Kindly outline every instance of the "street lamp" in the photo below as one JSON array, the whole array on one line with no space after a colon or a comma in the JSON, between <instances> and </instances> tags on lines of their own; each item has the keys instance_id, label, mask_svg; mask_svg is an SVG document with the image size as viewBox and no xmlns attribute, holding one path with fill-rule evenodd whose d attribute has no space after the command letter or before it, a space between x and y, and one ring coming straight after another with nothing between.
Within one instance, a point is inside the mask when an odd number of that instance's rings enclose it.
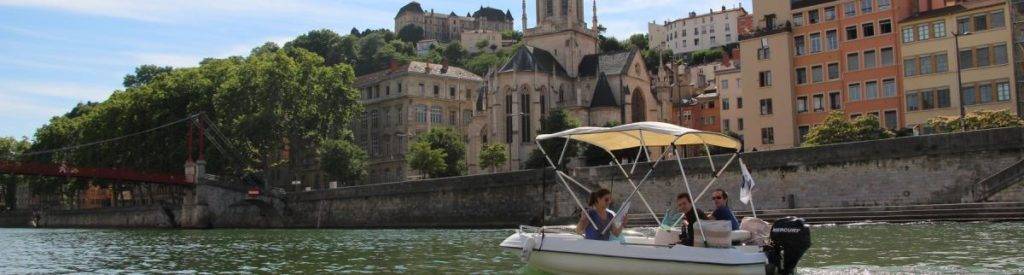
<instances>
[{"instance_id":1,"label":"street lamp","mask_svg":"<svg viewBox=\"0 0 1024 275\"><path fill-rule=\"evenodd\" d=\"M963 86L962 79L962 61L960 57L960 53L959 40L961 36L968 36L972 34L969 32L960 33L958 32L951 32L954 37L955 45L955 55L957 62L957 88L959 99L960 121L961 131L966 133L966 128L965 117L966 115L964 99L964 94L962 90Z\"/></svg>"}]
</instances>

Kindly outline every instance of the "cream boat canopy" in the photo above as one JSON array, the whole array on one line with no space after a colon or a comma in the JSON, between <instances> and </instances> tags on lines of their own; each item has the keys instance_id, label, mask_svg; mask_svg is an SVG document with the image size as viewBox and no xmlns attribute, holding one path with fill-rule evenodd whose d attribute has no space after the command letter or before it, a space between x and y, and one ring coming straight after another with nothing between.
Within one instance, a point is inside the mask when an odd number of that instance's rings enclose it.
<instances>
[{"instance_id":1,"label":"cream boat canopy","mask_svg":"<svg viewBox=\"0 0 1024 275\"><path fill-rule=\"evenodd\" d=\"M640 122L612 127L580 127L556 133L536 136L536 140L545 140L557 138L565 138L582 142L597 146L609 151L619 150L640 147L662 147L674 145L708 145L739 150L743 147L740 141L729 136L719 133L701 131L661 122Z\"/></svg>"}]
</instances>

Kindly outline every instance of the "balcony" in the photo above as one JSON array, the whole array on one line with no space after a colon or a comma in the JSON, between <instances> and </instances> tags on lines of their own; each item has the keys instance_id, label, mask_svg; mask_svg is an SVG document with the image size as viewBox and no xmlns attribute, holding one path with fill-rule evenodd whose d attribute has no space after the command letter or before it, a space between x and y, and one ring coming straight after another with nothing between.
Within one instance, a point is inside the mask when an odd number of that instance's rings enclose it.
<instances>
[{"instance_id":1,"label":"balcony","mask_svg":"<svg viewBox=\"0 0 1024 275\"><path fill-rule=\"evenodd\" d=\"M763 28L759 28L748 34L744 34L739 36L740 41L757 38L784 32L792 32L792 24L788 21L783 24L773 25Z\"/></svg>"}]
</instances>

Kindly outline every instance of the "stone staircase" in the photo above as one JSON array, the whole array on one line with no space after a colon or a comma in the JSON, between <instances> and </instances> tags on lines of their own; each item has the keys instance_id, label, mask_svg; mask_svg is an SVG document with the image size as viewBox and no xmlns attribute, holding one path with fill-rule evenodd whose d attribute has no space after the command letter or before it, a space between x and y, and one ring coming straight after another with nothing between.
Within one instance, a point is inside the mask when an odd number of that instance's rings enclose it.
<instances>
[{"instance_id":1,"label":"stone staircase","mask_svg":"<svg viewBox=\"0 0 1024 275\"><path fill-rule=\"evenodd\" d=\"M1022 160L991 176L980 181L972 186L967 195L962 200L966 202L985 202L997 194L1017 184L1024 183L1024 158Z\"/></svg>"},{"instance_id":2,"label":"stone staircase","mask_svg":"<svg viewBox=\"0 0 1024 275\"><path fill-rule=\"evenodd\" d=\"M878 206L823 208L787 209L758 210L758 217L770 222L786 216L794 216L803 218L812 224L845 224L863 222L877 222L904 223L926 221L952 221L961 222L984 221L1024 221L1024 202L1001 202L999 203L973 203L905 206ZM653 226L657 223L647 215L630 220L630 225L643 226ZM749 211L736 211L737 217L751 216Z\"/></svg>"}]
</instances>

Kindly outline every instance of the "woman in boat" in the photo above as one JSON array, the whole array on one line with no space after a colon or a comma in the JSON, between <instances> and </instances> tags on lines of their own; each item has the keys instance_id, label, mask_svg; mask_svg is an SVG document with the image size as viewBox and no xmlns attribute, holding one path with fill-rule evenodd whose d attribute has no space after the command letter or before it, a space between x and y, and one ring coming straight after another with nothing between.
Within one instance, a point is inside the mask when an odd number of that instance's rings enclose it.
<instances>
[{"instance_id":1,"label":"woman in boat","mask_svg":"<svg viewBox=\"0 0 1024 275\"><path fill-rule=\"evenodd\" d=\"M586 212L581 214L581 217L577 225L576 230L577 234L583 234L586 239L595 240L609 240L613 234L619 236L624 226L611 226L607 232L602 232L614 218L615 214L608 208L612 202L612 193L608 190L603 188L591 193L588 203L589 206ZM591 219L596 223L596 227L590 224ZM587 216L591 217L588 220Z\"/></svg>"},{"instance_id":2,"label":"woman in boat","mask_svg":"<svg viewBox=\"0 0 1024 275\"><path fill-rule=\"evenodd\" d=\"M712 194L712 199L716 208L712 214L710 218L714 220L730 221L732 230L739 230L739 223L732 211L728 205L728 195L725 190L720 189L716 189Z\"/></svg>"},{"instance_id":3,"label":"woman in boat","mask_svg":"<svg viewBox=\"0 0 1024 275\"><path fill-rule=\"evenodd\" d=\"M688 246L693 246L694 242L694 229L698 217L706 217L705 213L693 207L693 205L689 193L681 193L677 195L676 206L679 213L686 213L681 217L684 221L683 228L683 232L680 237L682 244Z\"/></svg>"}]
</instances>

